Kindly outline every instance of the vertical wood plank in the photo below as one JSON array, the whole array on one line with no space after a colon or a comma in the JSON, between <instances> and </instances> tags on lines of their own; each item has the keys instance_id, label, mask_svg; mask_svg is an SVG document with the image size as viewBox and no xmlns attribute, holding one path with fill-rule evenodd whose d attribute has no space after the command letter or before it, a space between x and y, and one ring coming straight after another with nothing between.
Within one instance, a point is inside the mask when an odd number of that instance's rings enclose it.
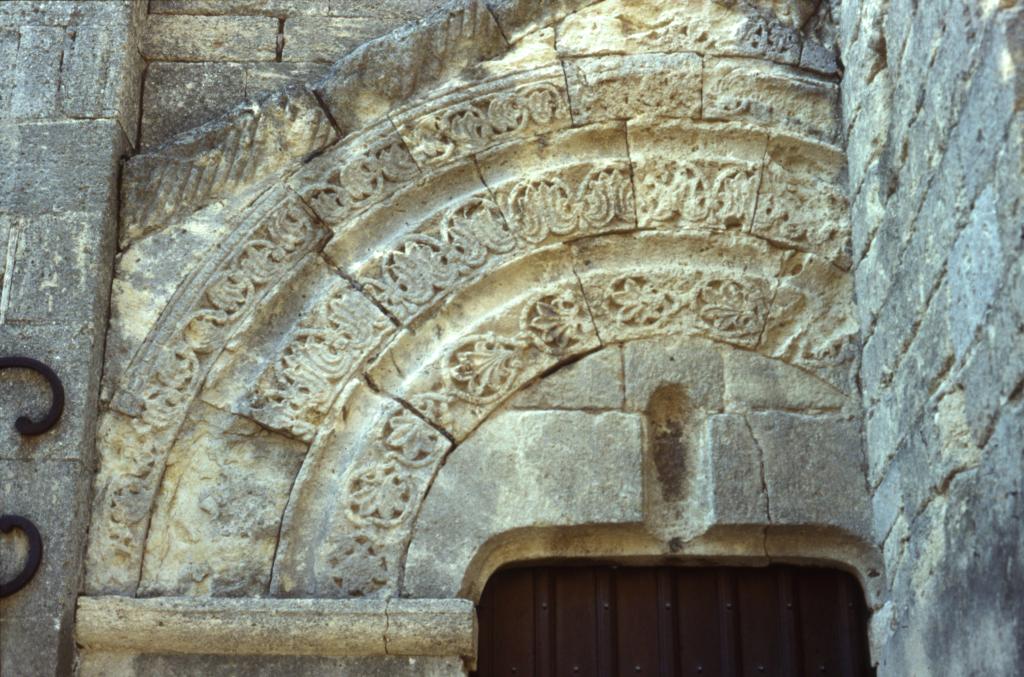
<instances>
[{"instance_id":1,"label":"vertical wood plank","mask_svg":"<svg viewBox=\"0 0 1024 677\"><path fill-rule=\"evenodd\" d=\"M654 569L622 568L615 573L618 639L618 675L623 676L649 677L658 674L658 644L657 573Z\"/></svg>"},{"instance_id":2,"label":"vertical wood plank","mask_svg":"<svg viewBox=\"0 0 1024 677\"><path fill-rule=\"evenodd\" d=\"M741 664L741 674L745 677L778 677L783 674L780 667L779 646L781 640L778 615L779 602L774 570L752 567L737 574L737 597L739 613Z\"/></svg>"},{"instance_id":3,"label":"vertical wood plank","mask_svg":"<svg viewBox=\"0 0 1024 677\"><path fill-rule=\"evenodd\" d=\"M735 574L734 570L723 569L718 572L717 580L718 586L718 603L721 676L726 677L738 677L740 664L740 644L738 640L738 617Z\"/></svg>"},{"instance_id":4,"label":"vertical wood plank","mask_svg":"<svg viewBox=\"0 0 1024 677\"><path fill-rule=\"evenodd\" d=\"M674 586L674 579L671 568L663 567L657 570L657 595L658 623L657 627L658 645L658 674L665 677L673 677L678 674L677 662L678 654L676 645L677 631Z\"/></svg>"},{"instance_id":5,"label":"vertical wood plank","mask_svg":"<svg viewBox=\"0 0 1024 677\"><path fill-rule=\"evenodd\" d=\"M595 608L597 616L596 641L597 677L614 677L616 673L617 657L617 630L615 624L614 588L611 568L603 567L597 571L595 578L596 594Z\"/></svg>"},{"instance_id":6,"label":"vertical wood plank","mask_svg":"<svg viewBox=\"0 0 1024 677\"><path fill-rule=\"evenodd\" d=\"M497 675L521 677L531 677L535 674L534 667L535 658L534 653L535 632L534 627L534 599L533 571L528 569L514 569L499 573L495 580L494 601L494 619L497 636L493 644L494 650L493 665Z\"/></svg>"},{"instance_id":7,"label":"vertical wood plank","mask_svg":"<svg viewBox=\"0 0 1024 677\"><path fill-rule=\"evenodd\" d=\"M554 667L556 639L554 634L552 582L551 570L547 568L535 569L534 582L535 651L534 662L534 676L539 677L555 677Z\"/></svg>"},{"instance_id":8,"label":"vertical wood plank","mask_svg":"<svg viewBox=\"0 0 1024 677\"><path fill-rule=\"evenodd\" d=\"M575 675L594 675L597 671L597 613L594 603L596 593L594 568L565 568L553 569L554 597L555 674L568 677Z\"/></svg>"},{"instance_id":9,"label":"vertical wood plank","mask_svg":"<svg viewBox=\"0 0 1024 677\"><path fill-rule=\"evenodd\" d=\"M721 657L722 646L721 631L722 620L719 606L719 575L716 570L681 567L675 570L678 625L678 641L680 652L680 671L683 676L700 675L708 676L724 674Z\"/></svg>"}]
</instances>

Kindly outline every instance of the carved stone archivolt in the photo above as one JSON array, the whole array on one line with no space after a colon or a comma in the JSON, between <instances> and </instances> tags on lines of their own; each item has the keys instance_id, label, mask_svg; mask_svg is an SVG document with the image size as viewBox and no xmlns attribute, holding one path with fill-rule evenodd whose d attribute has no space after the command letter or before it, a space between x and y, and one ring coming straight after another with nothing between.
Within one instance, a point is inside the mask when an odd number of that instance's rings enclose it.
<instances>
[{"instance_id":1,"label":"carved stone archivolt","mask_svg":"<svg viewBox=\"0 0 1024 677\"><path fill-rule=\"evenodd\" d=\"M98 435L100 460L86 584L90 593L357 597L396 595L401 589L407 552L422 503L447 456L533 382L600 349L663 337L684 337L754 354L807 375L842 398L851 393L856 348L841 151L830 145L832 127L800 118L831 105L835 84L821 73L797 72L803 40L794 17L741 2L607 0L533 25L519 11L513 40L500 55L400 98L319 154L279 165L247 159L232 172L218 167L185 206L141 206L117 273L111 343L116 349L104 387L108 402ZM739 58L748 65L764 63L779 91L750 92L747 77L703 79L710 58ZM321 150L322 121L314 115L296 135L296 147ZM148 174L135 179L127 194L167 201ZM715 87L716 113L707 108L709 85Z\"/></svg>"}]
</instances>

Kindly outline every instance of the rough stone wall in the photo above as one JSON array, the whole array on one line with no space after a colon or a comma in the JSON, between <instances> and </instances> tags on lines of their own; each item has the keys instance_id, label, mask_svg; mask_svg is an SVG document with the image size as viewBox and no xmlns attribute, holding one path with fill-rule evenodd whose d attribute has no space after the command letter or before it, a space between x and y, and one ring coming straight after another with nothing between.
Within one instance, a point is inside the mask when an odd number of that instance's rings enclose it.
<instances>
[{"instance_id":1,"label":"rough stone wall","mask_svg":"<svg viewBox=\"0 0 1024 677\"><path fill-rule=\"evenodd\" d=\"M88 520L89 495L94 465L95 414L116 229L119 159L135 137L140 56L136 40L143 6L125 0L83 2L0 2L0 173L0 355L25 355L48 363L63 381L68 399L58 427L39 438L21 437L14 429L15 419L23 413L39 417L50 394L44 380L25 371L3 371L0 389L0 514L22 514L38 527L45 545L42 566L30 586L0 602L0 675L70 675L73 653L72 622ZM6 582L21 568L26 541L17 533L0 537L0 579Z\"/></svg>"},{"instance_id":2,"label":"rough stone wall","mask_svg":"<svg viewBox=\"0 0 1024 677\"><path fill-rule=\"evenodd\" d=\"M147 62L144 79L140 146L145 150L162 144L175 135L215 119L247 99L258 99L297 82L314 80L326 72L331 64L355 47L410 20L417 19L441 4L438 0L174 0L150 0L142 49Z\"/></svg>"},{"instance_id":3,"label":"rough stone wall","mask_svg":"<svg viewBox=\"0 0 1024 677\"><path fill-rule=\"evenodd\" d=\"M890 588L889 601L871 622L879 674L1016 674L1024 661L1024 534L1021 529L1024 431L1024 308L1022 127L1024 36L1024 7L1014 0L844 0L839 14L844 61L843 104L848 131L857 298L864 343L861 379L865 404L870 480L874 494L875 534L884 551Z\"/></svg>"}]
</instances>

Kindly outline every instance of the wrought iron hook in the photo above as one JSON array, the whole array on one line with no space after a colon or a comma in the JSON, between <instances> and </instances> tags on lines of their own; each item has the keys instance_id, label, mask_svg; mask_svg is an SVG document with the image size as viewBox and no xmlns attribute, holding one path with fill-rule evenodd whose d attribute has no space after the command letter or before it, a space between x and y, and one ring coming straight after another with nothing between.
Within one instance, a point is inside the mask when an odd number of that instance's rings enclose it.
<instances>
[{"instance_id":1,"label":"wrought iron hook","mask_svg":"<svg viewBox=\"0 0 1024 677\"><path fill-rule=\"evenodd\" d=\"M40 534L34 523L24 517L17 515L1 515L0 520L0 533L9 533L16 528L22 531L28 539L28 556L20 573L7 583L0 582L0 598L6 598L16 593L26 586L32 579L40 566L43 550L43 542Z\"/></svg>"},{"instance_id":2,"label":"wrought iron hook","mask_svg":"<svg viewBox=\"0 0 1024 677\"><path fill-rule=\"evenodd\" d=\"M51 403L49 411L40 421L36 422L27 416L19 416L15 423L16 430L21 434L26 436L39 435L48 431L56 425L63 412L65 396L64 389L61 381L54 371L47 365L32 358L18 356L0 357L0 370L8 368L20 368L35 371L46 379L51 389Z\"/></svg>"}]
</instances>

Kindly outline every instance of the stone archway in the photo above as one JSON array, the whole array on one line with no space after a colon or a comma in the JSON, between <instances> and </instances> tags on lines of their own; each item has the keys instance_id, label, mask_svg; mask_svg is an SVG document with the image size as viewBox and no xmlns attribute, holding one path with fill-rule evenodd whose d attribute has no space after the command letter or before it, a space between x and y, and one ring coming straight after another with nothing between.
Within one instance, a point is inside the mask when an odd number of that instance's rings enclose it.
<instances>
[{"instance_id":1,"label":"stone archway","mask_svg":"<svg viewBox=\"0 0 1024 677\"><path fill-rule=\"evenodd\" d=\"M346 61L316 91L318 102L345 100L327 114L294 92L230 128L129 164L124 248L117 273L99 441L101 458L87 564L88 593L151 596L394 597L423 542L414 525L429 522L438 473L526 392L610 350L626 353L647 342L696 341L705 355L741 380L720 382L746 404L697 407L724 417L777 411L799 418L829 417L844 431L843 481L863 493L855 373L857 359L842 154L836 144L836 85L819 62L806 63L819 47L800 32L807 3L607 0L582 7L500 4L493 14L477 2L466 2L407 33L405 46L372 44ZM624 408L654 431L645 444L672 454L671 435L702 435L706 421L676 429L675 411L697 395L682 376L657 397L651 391ZM799 508L803 493L823 490L815 482L778 487L796 508L779 521L779 544L790 527L825 526L856 542L847 563L866 561L860 538L866 514L849 521ZM672 552L709 531L714 522L682 532L668 518L705 505L675 506L671 492L641 508L652 538ZM742 520L763 549L772 514L765 504L762 520ZM717 435L743 435L739 419L723 418ZM381 74L397 57L416 64L409 73ZM723 471L721 489L728 494L743 473ZM622 387L643 390L654 379L637 376ZM342 139L331 145L326 117ZM781 556L813 554L780 546ZM817 430L805 444L830 436Z\"/></svg>"}]
</instances>

